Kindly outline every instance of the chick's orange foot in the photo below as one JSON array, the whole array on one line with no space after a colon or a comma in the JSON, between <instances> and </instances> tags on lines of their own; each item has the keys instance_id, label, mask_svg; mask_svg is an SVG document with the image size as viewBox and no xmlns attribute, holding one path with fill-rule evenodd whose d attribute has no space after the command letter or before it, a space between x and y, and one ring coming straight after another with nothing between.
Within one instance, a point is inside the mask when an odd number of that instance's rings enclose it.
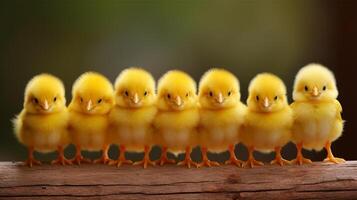
<instances>
[{"instance_id":1,"label":"chick's orange foot","mask_svg":"<svg viewBox=\"0 0 357 200\"><path fill-rule=\"evenodd\" d=\"M107 156L102 156L102 157L93 161L93 163L104 164L108 164L111 162L109 161L113 161Z\"/></svg>"},{"instance_id":2,"label":"chick's orange foot","mask_svg":"<svg viewBox=\"0 0 357 200\"><path fill-rule=\"evenodd\" d=\"M148 165L150 165L155 166L156 164L156 162L150 160L150 155L149 155L151 148L149 146L145 146L144 151L144 157L142 161L134 162L133 166L134 165L143 165L143 168L146 169Z\"/></svg>"},{"instance_id":3,"label":"chick's orange foot","mask_svg":"<svg viewBox=\"0 0 357 200\"><path fill-rule=\"evenodd\" d=\"M177 163L177 165L182 166L180 165L184 166L188 166L186 167L191 168L191 165L195 166L197 169L199 166L200 165L193 161L192 160L189 156L189 158L186 158L182 161Z\"/></svg>"},{"instance_id":4,"label":"chick's orange foot","mask_svg":"<svg viewBox=\"0 0 357 200\"><path fill-rule=\"evenodd\" d=\"M148 158L144 158L142 161L134 162L133 165L143 165L143 168L146 169L148 165L150 165L155 166L156 164L156 162L154 161L152 161Z\"/></svg>"},{"instance_id":5,"label":"chick's orange foot","mask_svg":"<svg viewBox=\"0 0 357 200\"><path fill-rule=\"evenodd\" d=\"M81 163L91 163L93 162L89 159L84 158L82 155L77 155L70 161L73 163L78 164L76 165L81 165Z\"/></svg>"},{"instance_id":6,"label":"chick's orange foot","mask_svg":"<svg viewBox=\"0 0 357 200\"><path fill-rule=\"evenodd\" d=\"M253 158L247 158L249 159L245 162L244 162L242 166L244 167L248 167L253 168L255 166L262 166L265 164L262 162L258 161Z\"/></svg>"},{"instance_id":7,"label":"chick's orange foot","mask_svg":"<svg viewBox=\"0 0 357 200\"><path fill-rule=\"evenodd\" d=\"M72 161L68 159L67 159L62 155L61 155L55 160L51 161L52 166L53 165L57 164L62 165L72 165Z\"/></svg>"},{"instance_id":8,"label":"chick's orange foot","mask_svg":"<svg viewBox=\"0 0 357 200\"><path fill-rule=\"evenodd\" d=\"M196 166L197 169L199 166L200 165L193 161L192 160L190 155L192 151L191 147L186 147L185 156L184 160L180 162L179 161L177 165L181 165L186 166L189 168L191 168L191 165Z\"/></svg>"},{"instance_id":9,"label":"chick's orange foot","mask_svg":"<svg viewBox=\"0 0 357 200\"><path fill-rule=\"evenodd\" d=\"M168 155L162 155L160 159L155 161L155 163L161 166L162 166L167 163L170 164L175 164L176 162L176 160L172 159L170 159L166 156Z\"/></svg>"},{"instance_id":10,"label":"chick's orange foot","mask_svg":"<svg viewBox=\"0 0 357 200\"><path fill-rule=\"evenodd\" d=\"M209 167L214 166L220 166L220 164L218 162L212 161L208 159L203 159L201 163L198 163L198 167L202 167L205 166Z\"/></svg>"},{"instance_id":11,"label":"chick's orange foot","mask_svg":"<svg viewBox=\"0 0 357 200\"><path fill-rule=\"evenodd\" d=\"M118 167L122 166L124 164L129 164L129 165L133 164L133 161L129 160L128 160L124 158L124 159L113 160L109 162L109 165L116 165Z\"/></svg>"},{"instance_id":12,"label":"chick's orange foot","mask_svg":"<svg viewBox=\"0 0 357 200\"><path fill-rule=\"evenodd\" d=\"M160 159L156 160L155 162L161 166L162 166L167 163L171 164L175 164L176 162L177 161L173 159L169 159L167 156L167 152L168 148L166 147L162 147L162 151Z\"/></svg>"},{"instance_id":13,"label":"chick's orange foot","mask_svg":"<svg viewBox=\"0 0 357 200\"><path fill-rule=\"evenodd\" d=\"M26 166L31 167L34 165L41 165L42 163L34 158L28 158L25 162L24 160L24 165L28 165Z\"/></svg>"},{"instance_id":14,"label":"chick's orange foot","mask_svg":"<svg viewBox=\"0 0 357 200\"><path fill-rule=\"evenodd\" d=\"M276 164L281 166L286 165L290 165L291 164L290 161L286 160L281 157L276 157L275 159L270 162L270 164L273 164L271 165Z\"/></svg>"},{"instance_id":15,"label":"chick's orange foot","mask_svg":"<svg viewBox=\"0 0 357 200\"><path fill-rule=\"evenodd\" d=\"M297 155L297 157L290 162L293 164L301 165L304 164L311 164L312 162L311 160L304 157L302 156L304 155Z\"/></svg>"},{"instance_id":16,"label":"chick's orange foot","mask_svg":"<svg viewBox=\"0 0 357 200\"><path fill-rule=\"evenodd\" d=\"M244 162L240 160L239 160L235 157L230 157L230 159L225 162L226 165L230 165L229 164L238 166L238 167L242 166Z\"/></svg>"},{"instance_id":17,"label":"chick's orange foot","mask_svg":"<svg viewBox=\"0 0 357 200\"><path fill-rule=\"evenodd\" d=\"M326 152L327 150L327 156L325 160L324 158L324 162L330 162L336 164L344 163L345 161L344 159L335 157L334 156L331 149L331 142L327 142L325 146Z\"/></svg>"}]
</instances>

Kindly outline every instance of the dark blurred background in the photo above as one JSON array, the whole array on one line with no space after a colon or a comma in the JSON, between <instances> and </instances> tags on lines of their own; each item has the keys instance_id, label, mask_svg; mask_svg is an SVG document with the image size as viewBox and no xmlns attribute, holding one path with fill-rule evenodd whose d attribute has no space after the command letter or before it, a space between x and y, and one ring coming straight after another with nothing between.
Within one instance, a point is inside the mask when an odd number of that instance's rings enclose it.
<instances>
[{"instance_id":1,"label":"dark blurred background","mask_svg":"<svg viewBox=\"0 0 357 200\"><path fill-rule=\"evenodd\" d=\"M340 92L339 98L344 108L343 116L346 122L344 135L332 145L336 155L350 160L357 159L357 152L355 144L357 137L353 130L357 130L357 125L352 116L357 111L354 104L357 102L355 85L357 80L354 70L357 65L357 3L350 1L312 1L308 0L284 1L204 1L200 0L192 1L118 1L0 1L0 65L1 109L0 160L23 160L26 156L26 148L19 144L13 135L11 120L22 108L24 87L29 79L38 73L47 72L60 77L66 85L68 102L71 99L70 92L72 82L82 73L89 70L101 72L113 81L121 70L130 66L140 66L150 71L158 79L165 71L176 68L187 71L198 81L201 75L211 67L223 67L235 73L240 79L242 91L242 101L246 100L248 83L253 76L260 72L268 71L279 75L287 84L290 101L293 81L295 75L299 68L311 62L318 62L327 66L335 72ZM289 144L284 149L285 158L292 159L296 152L293 145ZM307 156L320 161L326 154L322 152L305 152ZM240 158L246 158L246 151L240 144L237 149ZM268 160L273 158L273 154L268 155L258 154L259 159ZM211 155L217 159L223 160L229 157L226 153L221 155ZM35 154L46 160L54 158L55 154L45 155ZM67 150L67 156L73 156L75 149L71 145ZM158 159L159 149L154 148L153 156ZM117 156L116 148L112 147L111 156ZM197 148L194 152L195 160L200 158ZM87 156L96 157L99 153L86 153ZM137 160L141 156L132 154L131 158Z\"/></svg>"}]
</instances>

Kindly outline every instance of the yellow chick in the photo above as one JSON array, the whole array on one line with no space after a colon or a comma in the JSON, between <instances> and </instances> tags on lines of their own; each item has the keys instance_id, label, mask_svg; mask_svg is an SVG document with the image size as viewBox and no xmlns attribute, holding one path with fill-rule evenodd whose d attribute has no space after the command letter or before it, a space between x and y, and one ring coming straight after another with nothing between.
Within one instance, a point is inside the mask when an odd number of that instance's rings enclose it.
<instances>
[{"instance_id":1,"label":"yellow chick","mask_svg":"<svg viewBox=\"0 0 357 200\"><path fill-rule=\"evenodd\" d=\"M13 120L14 124L15 134L18 140L28 148L28 158L26 164L31 167L36 164L38 165L42 162L35 160L33 153L35 151L45 153L57 150L58 152L58 156L57 160L52 161L52 164L71 164L71 162L64 157L64 149L70 142L67 130L68 114L66 106L65 91L63 84L58 78L48 74L42 74L36 76L28 82L25 90L24 107L20 114Z\"/></svg>"},{"instance_id":2,"label":"yellow chick","mask_svg":"<svg viewBox=\"0 0 357 200\"><path fill-rule=\"evenodd\" d=\"M292 110L288 104L286 94L286 88L282 80L273 74L263 73L258 75L250 82L249 89L249 95L247 101L248 108L245 117L245 123L242 131L240 134L240 138L242 142L248 149L249 154L248 159L244 166L264 165L263 163L255 160L253 155L254 149L263 152L268 153L274 150L276 154L274 159L271 164L275 163L281 165L290 163L281 157L281 148L291 140L291 128L293 120Z\"/></svg>"},{"instance_id":3,"label":"yellow chick","mask_svg":"<svg viewBox=\"0 0 357 200\"><path fill-rule=\"evenodd\" d=\"M199 85L200 119L199 129L202 158L202 162L199 166L204 166L219 165L219 163L210 161L207 156L207 151L219 153L229 150L230 158L225 164L233 164L240 166L242 162L236 158L234 150L235 145L240 141L238 136L240 128L243 123L244 115L247 107L240 101L240 87L238 79L231 73L223 69L211 69L204 74L201 79Z\"/></svg>"},{"instance_id":4,"label":"yellow chick","mask_svg":"<svg viewBox=\"0 0 357 200\"><path fill-rule=\"evenodd\" d=\"M344 159L334 157L331 150L331 143L337 139L342 135L344 122L341 116L342 108L338 100L337 101L338 92L335 79L333 73L324 66L317 64L309 64L301 69L296 76L294 87L293 96L294 102L291 106L294 114L293 135L293 140L297 147L297 158L292 161L300 165L303 163L311 163L311 160L304 158L301 152L302 148L318 150L325 148L327 152L327 158L323 161L327 162L338 163L346 162Z\"/></svg>"},{"instance_id":5,"label":"yellow chick","mask_svg":"<svg viewBox=\"0 0 357 200\"><path fill-rule=\"evenodd\" d=\"M84 158L81 154L81 150L94 151L98 151L102 150L102 155L100 159L93 161L96 163L105 163L109 162L108 152L109 146L107 137L108 123L108 115L114 104L114 91L112 85L107 78L100 74L93 72L87 72L80 76L75 82L72 89L72 101L68 107L70 116L69 125L70 135L73 143L76 147L76 154L74 160L78 165L82 162L90 162L89 160Z\"/></svg>"},{"instance_id":6,"label":"yellow chick","mask_svg":"<svg viewBox=\"0 0 357 200\"><path fill-rule=\"evenodd\" d=\"M119 167L122 163L131 163L131 161L125 159L125 151L134 152L144 152L144 157L142 161L134 163L134 165L142 164L145 169L148 164L155 165L155 162L151 161L149 154L154 141L152 140L153 128L152 123L155 117L157 110L155 103L156 98L155 81L152 75L148 72L139 68L129 68L120 73L115 82L115 106L109 114L110 128L109 135L110 141L118 145L120 153L118 159L115 161L110 162L110 164L115 164Z\"/></svg>"},{"instance_id":7,"label":"yellow chick","mask_svg":"<svg viewBox=\"0 0 357 200\"><path fill-rule=\"evenodd\" d=\"M170 163L176 162L167 158L167 151L171 152L177 155L180 153L185 153L185 157L184 161L178 163L178 165L186 165L189 169L191 165L197 166L197 163L193 162L190 155L192 150L192 146L196 144L196 139L197 133L196 129L199 122L199 117L198 104L196 92L196 83L189 75L181 71L176 70L172 70L163 75L158 82L158 99L157 101L158 113L154 121L154 125L160 136L159 144L162 145L162 152L161 157L159 160L160 166L167 162Z\"/></svg>"}]
</instances>

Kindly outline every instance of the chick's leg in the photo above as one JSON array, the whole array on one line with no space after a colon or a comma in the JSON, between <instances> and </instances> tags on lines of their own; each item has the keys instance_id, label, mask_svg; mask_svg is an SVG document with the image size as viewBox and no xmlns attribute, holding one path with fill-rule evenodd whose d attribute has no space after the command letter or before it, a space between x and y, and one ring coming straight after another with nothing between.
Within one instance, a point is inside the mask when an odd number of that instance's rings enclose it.
<instances>
[{"instance_id":1,"label":"chick's leg","mask_svg":"<svg viewBox=\"0 0 357 200\"><path fill-rule=\"evenodd\" d=\"M219 166L220 164L218 162L212 161L209 160L207 154L207 147L203 147L201 148L202 156L202 162L198 164L198 167L206 166L208 167L215 166Z\"/></svg>"},{"instance_id":2,"label":"chick's leg","mask_svg":"<svg viewBox=\"0 0 357 200\"><path fill-rule=\"evenodd\" d=\"M111 161L108 155L108 151L110 146L107 144L105 145L104 146L102 151L102 155L100 159L94 160L94 163L99 163L106 164L110 162Z\"/></svg>"},{"instance_id":3,"label":"chick's leg","mask_svg":"<svg viewBox=\"0 0 357 200\"><path fill-rule=\"evenodd\" d=\"M238 160L235 154L234 147L236 147L232 144L230 145L229 145L228 149L230 156L229 160L226 161L225 164L230 164L238 166L241 166L243 162L240 160Z\"/></svg>"},{"instance_id":4,"label":"chick's leg","mask_svg":"<svg viewBox=\"0 0 357 200\"><path fill-rule=\"evenodd\" d=\"M28 147L28 159L23 163L26 165L30 167L32 167L34 165L41 165L41 162L35 159L33 155L34 149L34 147Z\"/></svg>"},{"instance_id":5,"label":"chick's leg","mask_svg":"<svg viewBox=\"0 0 357 200\"><path fill-rule=\"evenodd\" d=\"M57 159L52 161L51 163L52 165L54 164L67 165L65 164L71 165L72 163L71 161L65 158L64 154L64 150L63 146L58 146L58 155Z\"/></svg>"},{"instance_id":6,"label":"chick's leg","mask_svg":"<svg viewBox=\"0 0 357 200\"><path fill-rule=\"evenodd\" d=\"M167 163L173 164L177 162L176 161L172 159L169 159L167 156L167 152L168 148L166 147L162 147L162 150L160 159L155 162L161 165L159 166L163 166L166 162Z\"/></svg>"},{"instance_id":7,"label":"chick's leg","mask_svg":"<svg viewBox=\"0 0 357 200\"><path fill-rule=\"evenodd\" d=\"M303 143L301 142L299 143L297 143L296 146L297 150L297 154L296 159L292 160L291 163L295 163L296 164L301 165L305 163L308 164L312 163L313 162L309 159L305 158L304 157L302 153L302 151Z\"/></svg>"},{"instance_id":8,"label":"chick's leg","mask_svg":"<svg viewBox=\"0 0 357 200\"><path fill-rule=\"evenodd\" d=\"M147 168L148 164L153 165L151 166L155 166L156 164L155 162L150 160L150 155L151 147L147 145L145 145L144 150L144 157L142 161L136 162L135 161L134 165L143 165L143 168Z\"/></svg>"},{"instance_id":9,"label":"chick's leg","mask_svg":"<svg viewBox=\"0 0 357 200\"><path fill-rule=\"evenodd\" d=\"M81 154L81 149L80 145L76 145L76 154L75 156L71 161L79 165L82 163L80 162L87 163L91 163L91 160L84 158Z\"/></svg>"},{"instance_id":10,"label":"chick's leg","mask_svg":"<svg viewBox=\"0 0 357 200\"><path fill-rule=\"evenodd\" d=\"M188 168L192 167L190 166L193 165L197 167L198 167L198 164L192 161L191 156L192 148L188 146L187 148L186 146L185 155L185 159L177 164L178 165L184 165L188 167Z\"/></svg>"},{"instance_id":11,"label":"chick's leg","mask_svg":"<svg viewBox=\"0 0 357 200\"><path fill-rule=\"evenodd\" d=\"M130 160L127 160L125 156L125 153L126 149L125 145L119 145L119 151L120 151L118 159L114 161L110 161L109 164L110 165L117 165L115 166L119 167L123 164L130 164L134 163Z\"/></svg>"},{"instance_id":12,"label":"chick's leg","mask_svg":"<svg viewBox=\"0 0 357 200\"><path fill-rule=\"evenodd\" d=\"M275 158L272 162L271 160L271 164L277 164L281 166L288 164L290 164L290 162L289 161L282 158L281 153L281 147L276 147L275 150L276 156L275 154Z\"/></svg>"},{"instance_id":13,"label":"chick's leg","mask_svg":"<svg viewBox=\"0 0 357 200\"><path fill-rule=\"evenodd\" d=\"M257 165L260 166L264 165L263 162L258 162L260 161L255 160L253 153L254 151L254 147L252 146L248 148L248 154L249 152L248 159L243 165L243 167L249 166L248 167L252 168Z\"/></svg>"},{"instance_id":14,"label":"chick's leg","mask_svg":"<svg viewBox=\"0 0 357 200\"><path fill-rule=\"evenodd\" d=\"M345 161L344 159L335 157L334 156L331 149L331 142L327 142L325 146L325 148L327 152L327 158L323 160L325 161L323 162L331 162L337 164L344 163Z\"/></svg>"}]
</instances>

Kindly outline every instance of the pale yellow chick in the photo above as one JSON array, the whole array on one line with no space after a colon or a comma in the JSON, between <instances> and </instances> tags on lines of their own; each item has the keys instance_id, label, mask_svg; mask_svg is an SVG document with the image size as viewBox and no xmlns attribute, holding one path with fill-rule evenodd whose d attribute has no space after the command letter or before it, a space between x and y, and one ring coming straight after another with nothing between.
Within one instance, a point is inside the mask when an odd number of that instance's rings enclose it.
<instances>
[{"instance_id":1,"label":"pale yellow chick","mask_svg":"<svg viewBox=\"0 0 357 200\"><path fill-rule=\"evenodd\" d=\"M238 79L231 73L223 69L211 69L204 74L201 79L199 85L200 120L199 129L201 150L202 152L202 162L200 166L207 165L205 166L220 165L216 162L213 162L208 159L207 151L216 153L220 153L229 150L230 158L226 163L234 164L240 166L242 162L236 158L234 150L235 144L239 143L239 132L240 128L243 123L244 115L246 111L246 107L240 100L241 95L240 92L240 87Z\"/></svg>"},{"instance_id":2,"label":"pale yellow chick","mask_svg":"<svg viewBox=\"0 0 357 200\"><path fill-rule=\"evenodd\" d=\"M108 152L109 146L109 142L107 137L108 125L108 115L114 104L114 91L112 85L107 78L100 74L93 72L87 72L80 76L75 82L72 89L72 100L68 108L69 108L70 117L69 124L70 135L73 143L76 147L76 154L74 160L79 165L81 161L90 162L89 160L84 158L81 154L81 150L92 151L98 151L102 150L102 155L100 159L93 161L96 163L100 162L105 163L109 162Z\"/></svg>"},{"instance_id":3,"label":"pale yellow chick","mask_svg":"<svg viewBox=\"0 0 357 200\"><path fill-rule=\"evenodd\" d=\"M161 166L162 165L167 162L172 163L175 161L167 159L167 151L174 153L176 155L185 152L185 157L184 161L178 163L178 165L185 165L190 168L191 165L198 165L194 162L193 162L190 155L192 150L192 146L197 145L197 133L196 129L199 122L199 117L198 104L196 92L196 83L189 75L181 71L176 70L172 70L163 75L158 82L158 98L157 102L158 112L157 116L154 121L154 123L156 130L160 135L160 139L159 144L162 145L162 154L159 161Z\"/></svg>"},{"instance_id":4,"label":"pale yellow chick","mask_svg":"<svg viewBox=\"0 0 357 200\"><path fill-rule=\"evenodd\" d=\"M257 151L268 153L275 150L275 158L271 163L276 163L281 165L290 163L281 157L281 148L291 140L291 128L293 120L292 110L290 108L287 101L286 92L286 88L282 80L273 74L263 73L258 75L250 82L249 89L249 95L247 101L248 110L245 116L245 122L242 130L240 134L240 138L243 144L248 148L249 156L247 162L243 165L246 166L263 165L263 163L255 160L253 154L254 150L259 150Z\"/></svg>"},{"instance_id":5,"label":"pale yellow chick","mask_svg":"<svg viewBox=\"0 0 357 200\"><path fill-rule=\"evenodd\" d=\"M327 157L324 161L336 163L341 163L345 161L344 159L334 157L331 150L331 143L337 139L342 135L344 122L341 116L342 108L338 100L337 101L338 92L335 79L333 73L324 66L317 64L309 64L301 69L296 76L293 94L294 103L292 103L291 107L294 113L293 140L296 144L298 153L294 162L298 164L307 163L312 163L309 159L304 158L301 151L304 148L311 150L313 149L319 151L323 148L325 148L327 152Z\"/></svg>"},{"instance_id":6,"label":"pale yellow chick","mask_svg":"<svg viewBox=\"0 0 357 200\"><path fill-rule=\"evenodd\" d=\"M48 74L42 74L36 76L30 80L25 89L24 107L20 114L13 120L14 124L15 134L18 140L28 148L28 158L26 164L31 167L35 164L42 164L34 158L33 154L34 150L43 153L58 151L58 156L57 160L52 161L52 164L58 163L63 165L72 163L64 157L64 149L70 142L67 130L68 114L66 106L65 91L63 84L58 78Z\"/></svg>"},{"instance_id":7,"label":"pale yellow chick","mask_svg":"<svg viewBox=\"0 0 357 200\"><path fill-rule=\"evenodd\" d=\"M157 110L155 103L156 99L155 81L152 75L148 72L139 68L130 68L121 72L115 82L115 106L110 113L109 117L110 123L110 141L118 145L120 153L118 159L114 161L109 164L115 164L119 167L122 163L131 163L131 160L126 160L125 155L125 151L134 152L144 152L144 157L142 161L133 164L142 164L145 169L148 164L155 165L155 162L151 161L149 155L152 145L154 145L153 138L153 128L152 123L155 117Z\"/></svg>"}]
</instances>

